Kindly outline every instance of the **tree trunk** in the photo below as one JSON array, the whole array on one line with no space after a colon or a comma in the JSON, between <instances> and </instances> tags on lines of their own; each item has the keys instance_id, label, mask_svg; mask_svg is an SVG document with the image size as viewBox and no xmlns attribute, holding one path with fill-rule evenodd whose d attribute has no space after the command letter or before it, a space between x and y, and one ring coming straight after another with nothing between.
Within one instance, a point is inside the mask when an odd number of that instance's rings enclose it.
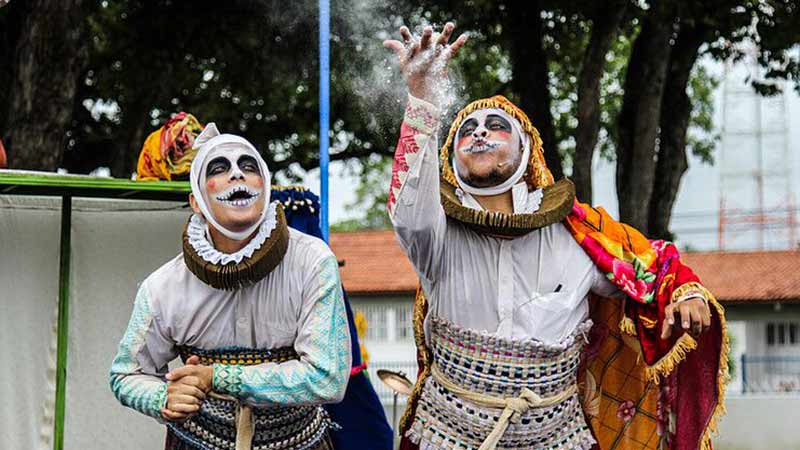
<instances>
[{"instance_id":1,"label":"tree trunk","mask_svg":"<svg viewBox=\"0 0 800 450\"><path fill-rule=\"evenodd\" d=\"M87 12L83 0L31 0L22 2L26 9L21 33L16 46L11 91L11 106L7 120L10 139L9 164L10 168L54 171L60 166L65 146L65 134L70 125L74 97L79 76L86 61L86 40L82 39Z\"/></svg>"},{"instance_id":2,"label":"tree trunk","mask_svg":"<svg viewBox=\"0 0 800 450\"><path fill-rule=\"evenodd\" d=\"M146 131L152 128L150 124L150 113L155 102L155 95L148 95L140 94L130 99L130 102L123 106L121 128L123 132L115 146L114 153L112 157L110 170L113 177L129 179L132 173L136 170L139 154L146 138Z\"/></svg>"},{"instance_id":3,"label":"tree trunk","mask_svg":"<svg viewBox=\"0 0 800 450\"><path fill-rule=\"evenodd\" d=\"M686 91L693 67L697 59L699 47L703 43L704 33L700 27L683 25L670 55L665 92L669 94L663 97L661 108L659 149L656 170L656 175L653 179L653 188L649 206L649 225L648 234L653 238L672 240L673 237L669 230L670 218L682 177L688 168L686 150L687 134L692 108L692 103Z\"/></svg>"},{"instance_id":4,"label":"tree trunk","mask_svg":"<svg viewBox=\"0 0 800 450\"><path fill-rule=\"evenodd\" d=\"M3 15L0 19L0 139L7 133L7 117L10 112L11 96L11 88L12 82L15 52L21 29L21 24L22 20L25 16L26 8L25 2L14 2L3 7Z\"/></svg>"},{"instance_id":5,"label":"tree trunk","mask_svg":"<svg viewBox=\"0 0 800 450\"><path fill-rule=\"evenodd\" d=\"M674 7L668 2L654 3L633 46L627 70L624 87L623 105L618 120L618 131L619 135L617 153L616 188L618 194L620 219L643 232L648 229L648 210L655 172L655 155L661 103L670 48L670 39L673 31Z\"/></svg>"},{"instance_id":6,"label":"tree trunk","mask_svg":"<svg viewBox=\"0 0 800 450\"><path fill-rule=\"evenodd\" d=\"M621 21L625 11L626 2L612 3L601 9L593 18L591 37L583 58L578 88L578 125L575 131L576 144L573 165L572 180L575 184L577 197L581 202L592 203L592 182L591 167L595 147L597 143L600 124L600 83L605 67L605 58L616 36Z\"/></svg>"},{"instance_id":7,"label":"tree trunk","mask_svg":"<svg viewBox=\"0 0 800 450\"><path fill-rule=\"evenodd\" d=\"M556 180L563 177L562 159L557 149L551 109L551 100L549 90L549 76L547 60L542 41L543 33L540 13L541 9L540 0L530 2L508 2L508 27L504 27L507 33L513 77L511 81L512 90L519 95L521 109L526 112L535 127L539 130L543 143L543 150L546 162Z\"/></svg>"}]
</instances>

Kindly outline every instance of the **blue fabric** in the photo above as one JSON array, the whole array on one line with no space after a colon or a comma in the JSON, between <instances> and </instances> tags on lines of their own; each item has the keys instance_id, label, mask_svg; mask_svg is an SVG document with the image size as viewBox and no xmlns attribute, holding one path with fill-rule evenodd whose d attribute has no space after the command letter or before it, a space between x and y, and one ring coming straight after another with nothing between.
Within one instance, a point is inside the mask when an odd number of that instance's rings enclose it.
<instances>
[{"instance_id":1,"label":"blue fabric","mask_svg":"<svg viewBox=\"0 0 800 450\"><path fill-rule=\"evenodd\" d=\"M365 372L365 370L350 378L344 399L341 403L325 406L333 421L342 426L340 430L332 432L331 436L336 449L381 450L391 450L393 446L393 432L388 422L382 405ZM313 236L321 238L321 231L319 223L319 198L308 190L292 188L272 189L272 199L283 202L288 225L297 230ZM346 292L344 296L351 341L353 367L361 365L361 354L352 311Z\"/></svg>"}]
</instances>

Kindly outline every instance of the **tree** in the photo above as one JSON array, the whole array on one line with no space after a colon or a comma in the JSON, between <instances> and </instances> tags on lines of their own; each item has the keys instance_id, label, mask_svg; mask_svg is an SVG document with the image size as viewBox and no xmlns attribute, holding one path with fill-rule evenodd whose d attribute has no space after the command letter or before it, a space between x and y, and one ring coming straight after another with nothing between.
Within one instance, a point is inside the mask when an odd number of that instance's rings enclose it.
<instances>
[{"instance_id":1,"label":"tree","mask_svg":"<svg viewBox=\"0 0 800 450\"><path fill-rule=\"evenodd\" d=\"M572 2L565 6L560 2L493 2L473 1L459 7L459 28L471 32L470 48L457 57L457 71L465 87L466 100L501 93L513 100L528 113L543 137L549 167L556 177L572 169L582 201L591 201L591 163L596 146L606 158L615 159L620 145L618 127L625 92L619 82L630 69L632 43L637 35L642 37L640 21L654 10L644 11L637 5L622 0L601 6L593 2ZM434 5L422 4L418 10L408 12L412 24L420 18L443 23L458 5L438 2ZM653 139L650 152L652 162L651 176L644 178L651 184L655 167L655 144L659 123L656 116L655 122L642 120ZM661 26L661 43L669 51L674 28ZM649 106L660 112L663 86L648 98ZM710 89L706 89L697 103L705 107L711 103ZM645 195L643 214L647 218L650 195ZM643 96L630 95L627 99L628 107ZM709 84L713 81L699 73L701 83ZM660 70L666 71L667 61L660 61ZM711 123L700 123L709 133ZM648 76L646 72L634 78L641 80Z\"/></svg>"},{"instance_id":2,"label":"tree","mask_svg":"<svg viewBox=\"0 0 800 450\"><path fill-rule=\"evenodd\" d=\"M648 230L648 205L653 189L652 182L655 177L655 158L661 102L665 84L667 67L671 50L670 41L677 12L674 2L661 1L650 4L651 11L645 19L640 32L634 44L626 73L622 109L618 118L618 137L616 182L620 219L641 231Z\"/></svg>"},{"instance_id":3,"label":"tree","mask_svg":"<svg viewBox=\"0 0 800 450\"><path fill-rule=\"evenodd\" d=\"M676 31L673 37L667 66L665 87L661 102L659 121L659 132L655 155L656 165L652 183L652 191L647 205L636 204L637 208L646 207L648 234L653 237L670 240L675 238L669 230L671 213L679 188L681 178L688 168L687 153L688 149L710 161L711 145L707 142L690 142L689 129L692 122L704 124L706 130L711 129L710 113L703 114L702 103L691 100L710 95L709 86L714 86L715 82L691 86L692 76L704 76L704 70L695 66L698 59L716 46L729 46L742 39L751 19L746 8L737 8L735 3L723 0L680 4L677 14Z\"/></svg>"},{"instance_id":4,"label":"tree","mask_svg":"<svg viewBox=\"0 0 800 450\"><path fill-rule=\"evenodd\" d=\"M16 18L15 35L6 37L14 40L11 72L6 82L9 94L4 100L8 103L8 109L3 118L9 150L9 167L54 171L59 166L63 152L66 132L70 123L78 78L85 60L84 21L91 5L83 0L32 0L10 4L3 13L9 15L3 19ZM6 41L5 52L9 56L10 42Z\"/></svg>"},{"instance_id":5,"label":"tree","mask_svg":"<svg viewBox=\"0 0 800 450\"><path fill-rule=\"evenodd\" d=\"M541 15L542 7L541 0L530 2L509 2L506 9L508 22L502 27L510 53L511 68L514 74L509 87L519 97L519 106L534 119L542 138L545 161L556 179L563 178L562 160L557 148L557 144L551 111L551 95L549 87L548 58L544 45L544 28ZM527 35L527 39L520 38Z\"/></svg>"},{"instance_id":6,"label":"tree","mask_svg":"<svg viewBox=\"0 0 800 450\"><path fill-rule=\"evenodd\" d=\"M591 165L601 126L601 81L606 65L606 58L621 27L627 6L627 0L622 0L600 5L596 4L588 13L591 20L591 36L583 56L578 86L577 125L575 129L575 147L572 171L572 179L576 187L576 196L584 201L592 202L592 182Z\"/></svg>"},{"instance_id":7,"label":"tree","mask_svg":"<svg viewBox=\"0 0 800 450\"><path fill-rule=\"evenodd\" d=\"M614 0L610 2L538 0L534 2L471 0L460 2L340 0L332 6L332 160L361 160L363 202L374 202L362 224L369 226L387 225L374 218L383 213L379 179L392 152L404 104L402 84L379 43L403 23L412 25L456 19L460 30L471 32L471 41L454 62L456 107L474 98L503 94L526 110L542 134L548 163L555 175L572 174L582 201L591 201L591 165L595 151L616 162L621 218L658 237L669 237L669 218L686 164L686 150L708 156L713 143L710 119L712 80L696 63L703 54L720 59L742 55L737 43L749 38L760 45L759 61L766 70L764 78L752 81L755 88L767 95L781 88L777 80L799 80L797 56L790 51L797 41L797 0L711 0L706 2ZM316 1L288 2L246 0L179 2L169 0L101 2L68 0L83 7L70 9L47 26L61 30L83 13L88 45L84 52L75 45L74 33L38 52L17 52L40 29L26 24L44 20L38 5L57 5L51 0L14 3L0 11L0 61L0 87L0 101L12 107L0 111L0 129L12 138L10 153L15 153L15 135L37 137L35 159L48 160L46 168L64 167L73 172L87 172L105 165L118 177L129 177L145 136L179 110L191 111L203 122L215 121L221 128L245 135L261 149L271 169L290 181L318 164ZM77 54L60 70L47 72L45 50L60 58ZM42 106L23 99L53 98ZM16 167L45 168L33 161Z\"/></svg>"}]
</instances>

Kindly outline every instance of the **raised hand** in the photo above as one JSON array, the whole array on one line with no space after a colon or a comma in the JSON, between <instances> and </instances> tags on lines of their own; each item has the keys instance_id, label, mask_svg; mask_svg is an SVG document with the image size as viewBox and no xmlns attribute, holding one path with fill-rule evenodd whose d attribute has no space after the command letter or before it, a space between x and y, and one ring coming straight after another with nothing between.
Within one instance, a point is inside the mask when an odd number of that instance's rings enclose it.
<instances>
[{"instance_id":1,"label":"raised hand","mask_svg":"<svg viewBox=\"0 0 800 450\"><path fill-rule=\"evenodd\" d=\"M467 34L462 34L450 45L449 41L455 27L452 22L448 22L439 35L434 35L434 29L430 26L425 27L421 37L412 34L407 27L403 26L399 30L403 42L396 40L387 40L383 42L384 46L392 50L398 58L399 65L411 95L436 104L440 103L437 88L441 88L446 79L447 64L467 40Z\"/></svg>"}]
</instances>

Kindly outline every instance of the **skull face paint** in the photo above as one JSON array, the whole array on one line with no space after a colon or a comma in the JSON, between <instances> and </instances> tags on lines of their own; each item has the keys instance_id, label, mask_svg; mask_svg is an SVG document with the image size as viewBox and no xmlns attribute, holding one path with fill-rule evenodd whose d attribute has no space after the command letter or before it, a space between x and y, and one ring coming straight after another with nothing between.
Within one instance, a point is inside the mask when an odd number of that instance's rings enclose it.
<instances>
[{"instance_id":1,"label":"skull face paint","mask_svg":"<svg viewBox=\"0 0 800 450\"><path fill-rule=\"evenodd\" d=\"M268 166L256 149L250 142L240 136L220 133L215 124L210 122L195 140L198 150L190 168L191 201L195 213L200 214L208 222L208 226L234 241L242 241L250 237L264 221L269 211L271 176Z\"/></svg>"},{"instance_id":2,"label":"skull face paint","mask_svg":"<svg viewBox=\"0 0 800 450\"><path fill-rule=\"evenodd\" d=\"M518 169L522 161L522 140L516 120L500 109L482 109L473 112L464 119L457 132L454 147L454 166L461 180L468 185L477 188L490 188L501 184L512 177Z\"/></svg>"},{"instance_id":3,"label":"skull face paint","mask_svg":"<svg viewBox=\"0 0 800 450\"><path fill-rule=\"evenodd\" d=\"M253 150L230 144L223 144L210 151L206 158L207 162L202 169L201 184L203 188L203 197L215 221L225 229L235 232L240 232L247 229L260 220L265 206L264 181L258 160L259 155L253 155Z\"/></svg>"}]
</instances>

